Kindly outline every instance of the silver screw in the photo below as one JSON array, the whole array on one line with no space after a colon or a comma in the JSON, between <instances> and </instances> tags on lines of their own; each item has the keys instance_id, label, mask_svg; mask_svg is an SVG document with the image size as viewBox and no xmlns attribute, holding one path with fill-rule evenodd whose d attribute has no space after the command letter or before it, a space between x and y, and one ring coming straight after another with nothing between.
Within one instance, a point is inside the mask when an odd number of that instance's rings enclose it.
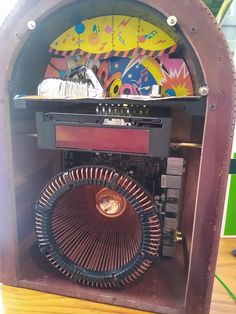
<instances>
[{"instance_id":1,"label":"silver screw","mask_svg":"<svg viewBox=\"0 0 236 314\"><path fill-rule=\"evenodd\" d=\"M209 110L212 111L216 111L217 107L217 105L216 104L213 104L209 105Z\"/></svg>"},{"instance_id":2,"label":"silver screw","mask_svg":"<svg viewBox=\"0 0 236 314\"><path fill-rule=\"evenodd\" d=\"M171 17L170 15L167 19L167 24L172 27L176 25L177 23L177 17L173 15Z\"/></svg>"},{"instance_id":3,"label":"silver screw","mask_svg":"<svg viewBox=\"0 0 236 314\"><path fill-rule=\"evenodd\" d=\"M209 92L209 88L206 86L201 86L199 89L199 94L202 96L207 96Z\"/></svg>"},{"instance_id":4,"label":"silver screw","mask_svg":"<svg viewBox=\"0 0 236 314\"><path fill-rule=\"evenodd\" d=\"M36 22L34 20L30 20L27 24L28 29L32 31L33 30L36 28Z\"/></svg>"},{"instance_id":5,"label":"silver screw","mask_svg":"<svg viewBox=\"0 0 236 314\"><path fill-rule=\"evenodd\" d=\"M192 34L196 34L197 30L197 27L196 26L192 26L190 27L190 31Z\"/></svg>"}]
</instances>

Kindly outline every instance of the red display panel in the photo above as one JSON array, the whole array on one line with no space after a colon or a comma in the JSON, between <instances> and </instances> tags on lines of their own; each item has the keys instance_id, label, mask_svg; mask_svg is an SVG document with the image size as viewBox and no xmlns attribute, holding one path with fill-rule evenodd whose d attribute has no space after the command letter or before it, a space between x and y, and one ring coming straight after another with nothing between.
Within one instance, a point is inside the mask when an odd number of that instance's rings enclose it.
<instances>
[{"instance_id":1,"label":"red display panel","mask_svg":"<svg viewBox=\"0 0 236 314\"><path fill-rule=\"evenodd\" d=\"M56 139L56 147L59 148L89 150L106 151L115 152L132 153L147 154L149 146L149 130L138 130L128 129L114 128L88 127L72 126L58 125L55 127Z\"/></svg>"}]
</instances>

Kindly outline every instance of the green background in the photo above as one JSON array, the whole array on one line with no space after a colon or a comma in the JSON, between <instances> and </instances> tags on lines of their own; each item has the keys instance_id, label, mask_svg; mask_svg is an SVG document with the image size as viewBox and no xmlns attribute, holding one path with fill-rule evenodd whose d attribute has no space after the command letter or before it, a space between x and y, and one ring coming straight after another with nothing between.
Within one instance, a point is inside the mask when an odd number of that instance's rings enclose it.
<instances>
[{"instance_id":1,"label":"green background","mask_svg":"<svg viewBox=\"0 0 236 314\"><path fill-rule=\"evenodd\" d=\"M231 176L230 183L229 195L227 211L226 218L226 222L225 226L224 235L229 236L231 236L236 235L236 174L232 174ZM236 159L236 152L234 155L234 159Z\"/></svg>"},{"instance_id":2,"label":"green background","mask_svg":"<svg viewBox=\"0 0 236 314\"><path fill-rule=\"evenodd\" d=\"M204 1L206 4L210 9L215 16L218 14L219 10L220 9L222 4L225 1L223 0L204 0Z\"/></svg>"}]
</instances>

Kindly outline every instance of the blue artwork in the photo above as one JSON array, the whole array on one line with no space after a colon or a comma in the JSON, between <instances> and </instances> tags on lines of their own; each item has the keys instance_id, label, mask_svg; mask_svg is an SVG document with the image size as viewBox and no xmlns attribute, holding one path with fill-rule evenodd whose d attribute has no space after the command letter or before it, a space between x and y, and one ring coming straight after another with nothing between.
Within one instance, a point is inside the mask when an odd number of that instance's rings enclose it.
<instances>
[{"instance_id":1,"label":"blue artwork","mask_svg":"<svg viewBox=\"0 0 236 314\"><path fill-rule=\"evenodd\" d=\"M75 31L79 34L81 34L85 32L85 25L82 23L78 24L75 26Z\"/></svg>"},{"instance_id":2,"label":"blue artwork","mask_svg":"<svg viewBox=\"0 0 236 314\"><path fill-rule=\"evenodd\" d=\"M105 88L109 92L110 96L115 96L123 94L130 95L150 95L151 91L153 85L157 84L157 83L150 71L143 65L141 64L141 60L134 62L134 60L129 58L117 57L112 57L103 61L102 60L100 67L98 71L98 77L101 81Z\"/></svg>"}]
</instances>

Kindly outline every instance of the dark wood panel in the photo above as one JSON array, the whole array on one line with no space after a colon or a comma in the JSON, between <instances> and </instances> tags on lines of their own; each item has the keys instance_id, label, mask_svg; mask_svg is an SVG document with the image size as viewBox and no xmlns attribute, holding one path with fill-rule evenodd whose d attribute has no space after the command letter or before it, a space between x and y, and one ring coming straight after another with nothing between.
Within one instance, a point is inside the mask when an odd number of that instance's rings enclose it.
<instances>
[{"instance_id":1,"label":"dark wood panel","mask_svg":"<svg viewBox=\"0 0 236 314\"><path fill-rule=\"evenodd\" d=\"M177 251L177 255L175 259L167 258L160 258L138 283L124 289L115 291L109 290L95 289L81 286L65 278L50 266L45 258L41 254L36 244L22 261L21 268L21 275L19 283L22 287L40 290L89 300L93 300L105 303L123 306L144 310L159 312L169 314L183 314L183 308L185 291L186 275L183 257L182 246L178 244Z\"/></svg>"}]
</instances>

